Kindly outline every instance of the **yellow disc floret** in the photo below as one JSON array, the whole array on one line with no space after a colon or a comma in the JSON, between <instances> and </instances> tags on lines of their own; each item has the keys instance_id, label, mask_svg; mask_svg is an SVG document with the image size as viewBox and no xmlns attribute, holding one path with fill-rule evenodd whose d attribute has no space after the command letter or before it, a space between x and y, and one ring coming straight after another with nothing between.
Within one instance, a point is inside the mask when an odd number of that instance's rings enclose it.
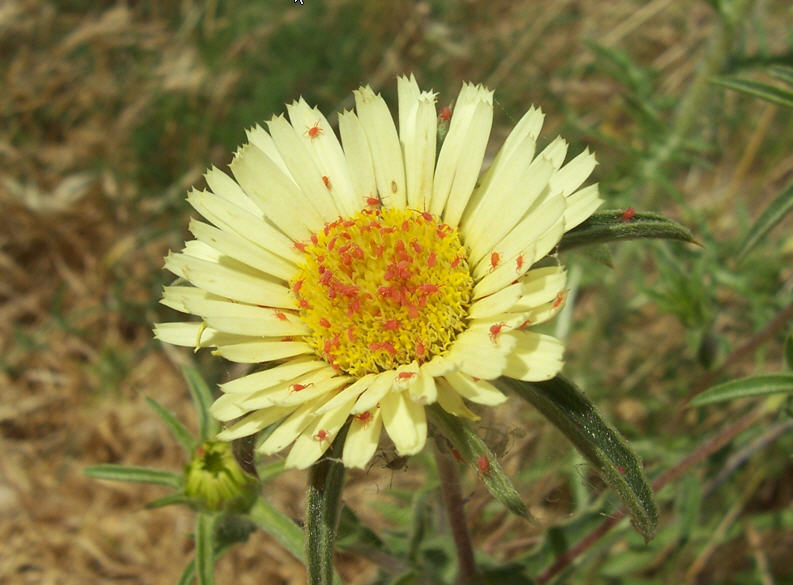
<instances>
[{"instance_id":1,"label":"yellow disc floret","mask_svg":"<svg viewBox=\"0 0 793 585\"><path fill-rule=\"evenodd\" d=\"M440 222L430 213L407 209L362 210L350 218L333 221L311 237L311 243L298 245L305 255L305 262L290 284L298 299L300 316L313 333L306 339L323 358L342 371L355 376L392 369L413 361L424 362L446 351L458 333L463 330L472 295L473 282L458 231Z\"/></svg>"}]
</instances>

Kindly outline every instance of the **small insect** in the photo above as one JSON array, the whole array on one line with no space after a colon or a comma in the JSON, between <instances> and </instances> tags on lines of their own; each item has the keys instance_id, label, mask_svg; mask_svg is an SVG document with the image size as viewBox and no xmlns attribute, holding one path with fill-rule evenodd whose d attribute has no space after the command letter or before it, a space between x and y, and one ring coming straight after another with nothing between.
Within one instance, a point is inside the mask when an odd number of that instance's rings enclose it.
<instances>
[{"instance_id":1,"label":"small insect","mask_svg":"<svg viewBox=\"0 0 793 585\"><path fill-rule=\"evenodd\" d=\"M426 349L424 344L420 341L416 344L416 353L419 358L423 358L426 352Z\"/></svg>"},{"instance_id":2,"label":"small insect","mask_svg":"<svg viewBox=\"0 0 793 585\"><path fill-rule=\"evenodd\" d=\"M396 193L398 189L398 187L397 182L392 180L390 185L392 193Z\"/></svg>"},{"instance_id":3,"label":"small insect","mask_svg":"<svg viewBox=\"0 0 793 585\"><path fill-rule=\"evenodd\" d=\"M491 341L495 344L497 343L497 338L501 331L507 324L503 322L501 322L490 326L489 330L490 332L490 337Z\"/></svg>"},{"instance_id":4,"label":"small insect","mask_svg":"<svg viewBox=\"0 0 793 585\"><path fill-rule=\"evenodd\" d=\"M371 197L371 196L366 198L366 201L367 205L372 206L378 206L380 203L380 199L376 197Z\"/></svg>"},{"instance_id":5,"label":"small insect","mask_svg":"<svg viewBox=\"0 0 793 585\"><path fill-rule=\"evenodd\" d=\"M520 254L516 259L516 272L520 272L523 266L524 262L524 258L523 254Z\"/></svg>"},{"instance_id":6,"label":"small insect","mask_svg":"<svg viewBox=\"0 0 793 585\"><path fill-rule=\"evenodd\" d=\"M500 254L497 252L492 252L490 257L491 271L496 269L500 262Z\"/></svg>"},{"instance_id":7,"label":"small insect","mask_svg":"<svg viewBox=\"0 0 793 585\"><path fill-rule=\"evenodd\" d=\"M458 463L462 463L465 461L464 460L459 450L453 447L451 447L451 452L455 459Z\"/></svg>"},{"instance_id":8,"label":"small insect","mask_svg":"<svg viewBox=\"0 0 793 585\"><path fill-rule=\"evenodd\" d=\"M433 217L432 214L426 211L422 211L421 214L423 218L427 221L433 221Z\"/></svg>"},{"instance_id":9,"label":"small insect","mask_svg":"<svg viewBox=\"0 0 793 585\"><path fill-rule=\"evenodd\" d=\"M287 320L287 316L282 312L280 311L276 311L275 314L275 316L279 319L283 321L285 321Z\"/></svg>"},{"instance_id":10,"label":"small insect","mask_svg":"<svg viewBox=\"0 0 793 585\"><path fill-rule=\"evenodd\" d=\"M397 375L400 380L405 380L413 378L417 374L414 372L401 372Z\"/></svg>"},{"instance_id":11,"label":"small insect","mask_svg":"<svg viewBox=\"0 0 793 585\"><path fill-rule=\"evenodd\" d=\"M299 242L294 242L294 247L300 251L301 252L305 253L307 244Z\"/></svg>"},{"instance_id":12,"label":"small insect","mask_svg":"<svg viewBox=\"0 0 793 585\"><path fill-rule=\"evenodd\" d=\"M359 414L354 417L361 421L361 422L365 427L371 420L372 416L372 412L370 411L366 411L364 412Z\"/></svg>"},{"instance_id":13,"label":"small insect","mask_svg":"<svg viewBox=\"0 0 793 585\"><path fill-rule=\"evenodd\" d=\"M427 259L427 266L431 268L435 266L437 258L435 252L431 251Z\"/></svg>"},{"instance_id":14,"label":"small insect","mask_svg":"<svg viewBox=\"0 0 793 585\"><path fill-rule=\"evenodd\" d=\"M441 122L445 122L448 123L451 117L452 113L452 111L450 107L446 106L442 108L440 113L438 117Z\"/></svg>"},{"instance_id":15,"label":"small insect","mask_svg":"<svg viewBox=\"0 0 793 585\"><path fill-rule=\"evenodd\" d=\"M329 440L329 434L326 430L322 429L321 429L312 437L316 440L321 441L319 442Z\"/></svg>"},{"instance_id":16,"label":"small insect","mask_svg":"<svg viewBox=\"0 0 793 585\"><path fill-rule=\"evenodd\" d=\"M322 177L323 182L325 186L329 191L331 188L331 182L328 176L322 176Z\"/></svg>"},{"instance_id":17,"label":"small insect","mask_svg":"<svg viewBox=\"0 0 793 585\"><path fill-rule=\"evenodd\" d=\"M636 212L635 212L634 208L630 207L629 207L624 210L624 211L620 218L619 218L621 222L627 222L634 218Z\"/></svg>"},{"instance_id":18,"label":"small insect","mask_svg":"<svg viewBox=\"0 0 793 585\"><path fill-rule=\"evenodd\" d=\"M291 385L290 384L290 389L295 392L298 392L312 385L313 385L313 383L303 384L295 383Z\"/></svg>"},{"instance_id":19,"label":"small insect","mask_svg":"<svg viewBox=\"0 0 793 585\"><path fill-rule=\"evenodd\" d=\"M486 455L480 455L477 460L477 466L481 474L485 476L489 476L490 468L489 460Z\"/></svg>"},{"instance_id":20,"label":"small insect","mask_svg":"<svg viewBox=\"0 0 793 585\"><path fill-rule=\"evenodd\" d=\"M323 134L323 129L319 127L320 122L318 121L312 126L307 128L305 134L312 140L318 137Z\"/></svg>"},{"instance_id":21,"label":"small insect","mask_svg":"<svg viewBox=\"0 0 793 585\"><path fill-rule=\"evenodd\" d=\"M564 300L564 292L566 291L559 291L553 303L553 308L555 308L559 307Z\"/></svg>"},{"instance_id":22,"label":"small insect","mask_svg":"<svg viewBox=\"0 0 793 585\"><path fill-rule=\"evenodd\" d=\"M330 328L331 326L330 322L326 318L322 317L321 319L320 317L319 324L322 326L326 328Z\"/></svg>"}]
</instances>

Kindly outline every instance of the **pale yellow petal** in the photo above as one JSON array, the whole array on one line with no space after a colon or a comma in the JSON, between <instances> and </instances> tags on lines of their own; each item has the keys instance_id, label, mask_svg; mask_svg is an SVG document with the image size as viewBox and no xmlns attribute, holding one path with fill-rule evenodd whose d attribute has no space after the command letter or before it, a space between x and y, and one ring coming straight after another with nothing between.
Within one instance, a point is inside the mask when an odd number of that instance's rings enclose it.
<instances>
[{"instance_id":1,"label":"pale yellow petal","mask_svg":"<svg viewBox=\"0 0 793 585\"><path fill-rule=\"evenodd\" d=\"M369 86L364 86L354 92L357 114L367 138L372 157L378 191L384 206L391 208L404 208L406 204L405 177L404 164L398 135L392 117L384 100L379 94L375 94Z\"/></svg>"},{"instance_id":2,"label":"pale yellow petal","mask_svg":"<svg viewBox=\"0 0 793 585\"><path fill-rule=\"evenodd\" d=\"M427 433L426 413L423 406L416 403L408 398L406 390L401 392L391 392L384 396L381 403L381 409L384 425L396 448L399 455L411 455L420 451L425 444Z\"/></svg>"},{"instance_id":3,"label":"pale yellow petal","mask_svg":"<svg viewBox=\"0 0 793 585\"><path fill-rule=\"evenodd\" d=\"M371 459L377 448L382 426L381 408L374 408L353 418L345 441L342 459L346 468L364 468Z\"/></svg>"},{"instance_id":4,"label":"pale yellow petal","mask_svg":"<svg viewBox=\"0 0 793 585\"><path fill-rule=\"evenodd\" d=\"M481 418L470 410L465 404L460 394L453 388L442 378L436 380L438 404L447 412L453 415L475 421Z\"/></svg>"},{"instance_id":5,"label":"pale yellow petal","mask_svg":"<svg viewBox=\"0 0 793 585\"><path fill-rule=\"evenodd\" d=\"M465 398L476 403L490 406L494 406L503 403L508 398L491 384L484 380L472 378L472 377L460 372L453 372L444 377L454 389L456 391Z\"/></svg>"},{"instance_id":6,"label":"pale yellow petal","mask_svg":"<svg viewBox=\"0 0 793 585\"><path fill-rule=\"evenodd\" d=\"M217 440L230 441L255 434L270 425L282 419L295 409L291 408L285 408L271 407L251 413L239 421L221 431L217 436Z\"/></svg>"},{"instance_id":7,"label":"pale yellow petal","mask_svg":"<svg viewBox=\"0 0 793 585\"><path fill-rule=\"evenodd\" d=\"M338 432L346 420L354 401L351 400L341 406L326 413L316 419L300 434L285 461L285 468L293 468L304 469L316 462L332 443Z\"/></svg>"},{"instance_id":8,"label":"pale yellow petal","mask_svg":"<svg viewBox=\"0 0 793 585\"><path fill-rule=\"evenodd\" d=\"M541 381L553 378L561 369L563 365L562 359L564 347L562 343L554 337L529 331L514 331L506 334L516 340L514 351L508 356L507 363L502 375L526 381Z\"/></svg>"},{"instance_id":9,"label":"pale yellow petal","mask_svg":"<svg viewBox=\"0 0 793 585\"><path fill-rule=\"evenodd\" d=\"M379 401L393 389L396 376L394 369L377 374L377 377L360 396L352 409L352 414L359 414L376 406Z\"/></svg>"}]
</instances>

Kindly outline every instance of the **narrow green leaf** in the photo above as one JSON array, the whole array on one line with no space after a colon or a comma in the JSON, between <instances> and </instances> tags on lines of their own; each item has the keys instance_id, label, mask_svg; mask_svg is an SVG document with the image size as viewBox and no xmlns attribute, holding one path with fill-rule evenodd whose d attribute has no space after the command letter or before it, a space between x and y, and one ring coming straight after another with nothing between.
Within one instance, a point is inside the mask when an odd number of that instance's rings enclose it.
<instances>
[{"instance_id":1,"label":"narrow green leaf","mask_svg":"<svg viewBox=\"0 0 793 585\"><path fill-rule=\"evenodd\" d=\"M504 377L498 379L498 385L506 387L531 404L564 434L587 460L598 469L605 482L618 493L630 515L637 531L647 540L652 539L657 526L658 512L651 488L644 473L642 462L615 428L607 422L583 393L571 382L560 376L544 382L524 382Z\"/></svg>"},{"instance_id":2,"label":"narrow green leaf","mask_svg":"<svg viewBox=\"0 0 793 585\"><path fill-rule=\"evenodd\" d=\"M209 413L209 409L213 401L212 392L198 371L191 366L185 365L182 369L183 376L187 383L192 398L195 405L199 426L200 443L213 439L218 431L218 427L217 423Z\"/></svg>"},{"instance_id":3,"label":"narrow green leaf","mask_svg":"<svg viewBox=\"0 0 793 585\"><path fill-rule=\"evenodd\" d=\"M313 465L309 470L304 533L305 539L305 555L307 562L308 585L331 585L333 581L333 559L336 530L340 512L341 496L344 480L344 467L340 461L347 430L346 425L337 436L328 455Z\"/></svg>"},{"instance_id":4,"label":"narrow green leaf","mask_svg":"<svg viewBox=\"0 0 793 585\"><path fill-rule=\"evenodd\" d=\"M604 210L593 214L590 218L563 236L558 247L560 252L578 247L604 243L618 240L655 238L694 242L693 236L688 229L674 221L657 214L645 212L635 212L631 215L630 210Z\"/></svg>"},{"instance_id":5,"label":"narrow green leaf","mask_svg":"<svg viewBox=\"0 0 793 585\"><path fill-rule=\"evenodd\" d=\"M281 459L259 465L256 469L259 480L263 483L283 473L285 460Z\"/></svg>"},{"instance_id":6,"label":"narrow green leaf","mask_svg":"<svg viewBox=\"0 0 793 585\"><path fill-rule=\"evenodd\" d=\"M146 402L165 423L168 427L171 433L176 439L187 453L191 455L198 445L197 441L177 417L169 410L150 397L145 397Z\"/></svg>"},{"instance_id":7,"label":"narrow green leaf","mask_svg":"<svg viewBox=\"0 0 793 585\"><path fill-rule=\"evenodd\" d=\"M768 73L773 77L793 87L793 67L787 67L779 65L768 67Z\"/></svg>"},{"instance_id":8,"label":"narrow green leaf","mask_svg":"<svg viewBox=\"0 0 793 585\"><path fill-rule=\"evenodd\" d=\"M99 479L155 484L170 487L176 489L181 489L182 483L182 479L180 475L167 471L134 466L129 466L113 464L102 464L88 467L83 471L88 476Z\"/></svg>"},{"instance_id":9,"label":"narrow green leaf","mask_svg":"<svg viewBox=\"0 0 793 585\"><path fill-rule=\"evenodd\" d=\"M477 472L483 483L493 496L512 512L527 519L531 517L527 507L498 462L497 458L487 445L470 427L465 421L444 411L438 404L427 407L427 413L432 424L441 432L457 451L462 459Z\"/></svg>"},{"instance_id":10,"label":"narrow green leaf","mask_svg":"<svg viewBox=\"0 0 793 585\"><path fill-rule=\"evenodd\" d=\"M717 77L711 78L711 82L746 94L754 96L778 105L793 108L793 91L774 85L736 77L726 76Z\"/></svg>"},{"instance_id":11,"label":"narrow green leaf","mask_svg":"<svg viewBox=\"0 0 793 585\"><path fill-rule=\"evenodd\" d=\"M154 509L174 505L181 505L192 506L196 504L196 500L181 493L174 493L148 502L145 506L148 509Z\"/></svg>"},{"instance_id":12,"label":"narrow green leaf","mask_svg":"<svg viewBox=\"0 0 793 585\"><path fill-rule=\"evenodd\" d=\"M303 547L304 543L303 530L290 518L261 497L259 497L246 515L261 529L272 536L290 553L299 560L303 561L304 555Z\"/></svg>"},{"instance_id":13,"label":"narrow green leaf","mask_svg":"<svg viewBox=\"0 0 793 585\"><path fill-rule=\"evenodd\" d=\"M215 549L214 540L214 528L217 516L215 514L201 513L197 517L195 536L195 565L198 585L213 585L214 581L214 553Z\"/></svg>"},{"instance_id":14,"label":"narrow green leaf","mask_svg":"<svg viewBox=\"0 0 793 585\"><path fill-rule=\"evenodd\" d=\"M793 183L791 183L777 195L773 201L769 204L755 223L750 230L742 245L737 260L741 261L751 249L753 249L761 239L793 209Z\"/></svg>"},{"instance_id":15,"label":"narrow green leaf","mask_svg":"<svg viewBox=\"0 0 793 585\"><path fill-rule=\"evenodd\" d=\"M701 393L692 400L691 404L697 406L747 397L758 396L781 393L793 393L793 373L784 373L753 376L727 382L713 387Z\"/></svg>"},{"instance_id":16,"label":"narrow green leaf","mask_svg":"<svg viewBox=\"0 0 793 585\"><path fill-rule=\"evenodd\" d=\"M785 360L787 368L793 370L793 331L787 337L784 344L784 352Z\"/></svg>"}]
</instances>

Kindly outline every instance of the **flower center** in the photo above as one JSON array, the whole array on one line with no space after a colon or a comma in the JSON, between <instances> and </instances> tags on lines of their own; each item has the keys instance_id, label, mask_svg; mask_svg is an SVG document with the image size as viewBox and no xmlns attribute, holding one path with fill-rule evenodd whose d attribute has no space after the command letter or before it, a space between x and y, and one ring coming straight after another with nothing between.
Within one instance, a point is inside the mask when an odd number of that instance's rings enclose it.
<instances>
[{"instance_id":1,"label":"flower center","mask_svg":"<svg viewBox=\"0 0 793 585\"><path fill-rule=\"evenodd\" d=\"M311 236L311 244L300 245L306 260L290 284L298 299L300 316L312 332L307 340L321 356L338 369L354 376L383 371L416 361L424 362L447 351L457 334L463 330L472 295L473 282L458 231L438 221L431 213L407 209L365 210L348 219L338 219Z\"/></svg>"}]
</instances>

